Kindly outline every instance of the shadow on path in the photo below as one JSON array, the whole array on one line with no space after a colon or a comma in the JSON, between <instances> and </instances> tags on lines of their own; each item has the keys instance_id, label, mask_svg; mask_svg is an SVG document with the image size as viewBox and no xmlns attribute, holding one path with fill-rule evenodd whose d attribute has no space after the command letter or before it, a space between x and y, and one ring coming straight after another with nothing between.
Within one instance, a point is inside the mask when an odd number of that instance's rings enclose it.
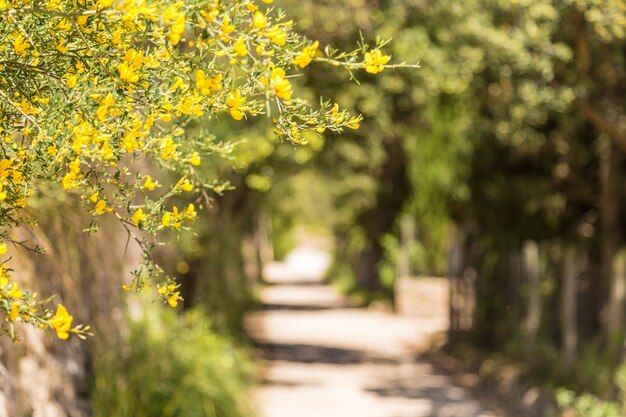
<instances>
[{"instance_id":1,"label":"shadow on path","mask_svg":"<svg viewBox=\"0 0 626 417\"><path fill-rule=\"evenodd\" d=\"M396 364L398 361L391 358L381 357L376 357L357 350L306 344L267 343L258 345L265 352L267 360L314 364L352 365L365 363L380 364Z\"/></svg>"},{"instance_id":2,"label":"shadow on path","mask_svg":"<svg viewBox=\"0 0 626 417\"><path fill-rule=\"evenodd\" d=\"M270 304L265 304L259 309L262 311L314 311L327 310L333 308L326 306L302 305L282 304L268 303Z\"/></svg>"},{"instance_id":3,"label":"shadow on path","mask_svg":"<svg viewBox=\"0 0 626 417\"><path fill-rule=\"evenodd\" d=\"M420 295L429 300L418 317L395 316L385 312L349 307L346 299L329 286L322 283L323 272L328 263L322 251L298 249L284 266L279 263L272 264L271 273L267 278L271 284L262 289L261 298L264 304L261 309L247 318L246 325L249 333L259 348L265 367L262 383L255 393L260 417L496 417L494 413L486 410L464 389L454 384L449 377L441 373L418 353L423 352L434 332L444 331L448 318L438 316L440 311L447 311L440 296L446 294L444 281L432 281L432 292L426 286L426 293ZM435 311L430 306L438 304L442 307Z\"/></svg>"}]
</instances>

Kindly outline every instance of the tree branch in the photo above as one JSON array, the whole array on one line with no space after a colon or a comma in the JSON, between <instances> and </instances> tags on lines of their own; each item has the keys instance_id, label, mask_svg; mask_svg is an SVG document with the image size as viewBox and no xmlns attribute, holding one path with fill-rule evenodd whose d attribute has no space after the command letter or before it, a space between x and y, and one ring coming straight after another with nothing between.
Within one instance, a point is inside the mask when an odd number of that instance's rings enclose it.
<instances>
[{"instance_id":1,"label":"tree branch","mask_svg":"<svg viewBox=\"0 0 626 417\"><path fill-rule=\"evenodd\" d=\"M580 98L576 100L576 104L582 112L587 120L599 131L608 135L615 144L619 147L621 151L626 153L626 130L621 128L611 121L599 110L593 106L588 101Z\"/></svg>"}]
</instances>

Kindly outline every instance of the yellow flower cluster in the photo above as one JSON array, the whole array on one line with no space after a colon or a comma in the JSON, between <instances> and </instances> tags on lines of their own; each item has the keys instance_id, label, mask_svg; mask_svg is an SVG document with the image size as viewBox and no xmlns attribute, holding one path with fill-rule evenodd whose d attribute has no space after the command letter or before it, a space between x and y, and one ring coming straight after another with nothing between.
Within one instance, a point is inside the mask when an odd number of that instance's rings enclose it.
<instances>
[{"instance_id":1,"label":"yellow flower cluster","mask_svg":"<svg viewBox=\"0 0 626 417\"><path fill-rule=\"evenodd\" d=\"M159 295L161 296L165 303L166 303L173 308L177 307L179 301L183 301L179 291L177 291L179 285L172 283L166 283L164 284L158 284L157 286Z\"/></svg>"},{"instance_id":2,"label":"yellow flower cluster","mask_svg":"<svg viewBox=\"0 0 626 417\"><path fill-rule=\"evenodd\" d=\"M305 47L293 60L294 65L299 66L297 67L303 68L309 65L314 57L316 56L319 45L319 41L315 41L314 43L310 45Z\"/></svg>"},{"instance_id":3,"label":"yellow flower cluster","mask_svg":"<svg viewBox=\"0 0 626 417\"><path fill-rule=\"evenodd\" d=\"M227 188L212 178L204 178L202 165L212 158L227 155L231 147L213 140L207 132L211 123L221 114L240 120L272 112L277 136L299 144L304 130L320 133L358 127L359 119L325 100L317 109L298 99L290 74L316 60L351 69L381 72L390 59L377 48L368 52L366 46L348 53L319 52L319 43L308 40L293 31L294 25L280 12L254 0L223 1L215 0L87 0L0 0L0 187L0 238L7 240L10 229L24 223L28 197L34 188L46 181L58 182L66 191L79 194L96 221L100 216L113 215L130 228L139 228L154 235L164 228L179 229L198 217L193 202L181 211L175 206L166 211L168 199L178 194L196 192L209 183L215 192ZM0 289L0 307L10 323L19 319L52 327L62 339L69 335L72 317L62 305L53 317L47 309L35 314L19 296L18 285L5 279ZM136 172L135 160L146 159L183 177L177 184L167 187L144 172ZM171 282L157 290L170 306L176 306L181 297ZM139 240L147 261L149 265L149 244ZM146 288L136 282L127 288ZM153 264L143 270L158 270Z\"/></svg>"},{"instance_id":4,"label":"yellow flower cluster","mask_svg":"<svg viewBox=\"0 0 626 417\"><path fill-rule=\"evenodd\" d=\"M63 305L59 304L55 316L48 310L39 310L38 302L36 296L26 291L21 291L17 282L11 280L6 263L0 264L0 311L4 311L8 324L8 328L4 326L0 326L0 334L9 335L12 339L18 340L13 330L13 324L19 321L30 324L43 329L48 327L53 329L60 339L67 339L70 332L75 334L80 338L85 338L89 333L89 327L79 325L73 328L71 326L73 318L67 311ZM0 245L0 255L5 255L7 251L6 242Z\"/></svg>"},{"instance_id":5,"label":"yellow flower cluster","mask_svg":"<svg viewBox=\"0 0 626 417\"><path fill-rule=\"evenodd\" d=\"M370 73L375 74L380 72L384 70L384 65L388 63L391 58L387 55L383 54L379 49L375 49L365 53L364 57L365 61L365 70Z\"/></svg>"}]
</instances>

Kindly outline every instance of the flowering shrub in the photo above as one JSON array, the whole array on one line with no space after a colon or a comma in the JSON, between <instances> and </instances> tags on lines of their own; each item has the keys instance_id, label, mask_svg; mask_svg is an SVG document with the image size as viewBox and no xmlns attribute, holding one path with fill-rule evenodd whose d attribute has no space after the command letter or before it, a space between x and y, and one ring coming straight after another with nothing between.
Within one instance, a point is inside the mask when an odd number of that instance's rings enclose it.
<instances>
[{"instance_id":1,"label":"flowering shrub","mask_svg":"<svg viewBox=\"0 0 626 417\"><path fill-rule=\"evenodd\" d=\"M115 216L144 251L144 260L125 289L143 290L154 285L146 278L157 279L156 294L173 308L181 300L178 285L150 260L153 237L162 229L184 229L196 219L200 197L225 191L226 185L213 178L203 178L197 168L211 156L226 156L231 148L209 134L210 121L222 116L242 120L261 115L272 116L277 137L296 143L304 142L302 131L324 132L358 128L361 116L352 116L332 102L321 100L319 106L312 106L296 96L290 79L313 61L322 61L351 71L361 69L374 74L388 66L389 57L380 51L381 41L373 49L362 43L357 50L346 53L326 48L295 33L292 22L265 0L258 4L251 0L193 0L183 1L123 0L0 0L0 240L0 255L6 254L11 229L32 221L25 212L31 194L48 181L59 182L67 192L79 194L85 208L94 215L90 230L97 230L99 216ZM30 292L20 290L5 259L0 269L0 310L6 315L0 331L15 338L12 323L20 321L44 328L52 328L62 340L74 333L83 338L89 328L72 327L72 315L60 304L55 315ZM180 182L165 188L140 168L145 160L180 174ZM171 206L169 197L187 192L199 197L186 207ZM186 129L193 122L195 129Z\"/></svg>"}]
</instances>

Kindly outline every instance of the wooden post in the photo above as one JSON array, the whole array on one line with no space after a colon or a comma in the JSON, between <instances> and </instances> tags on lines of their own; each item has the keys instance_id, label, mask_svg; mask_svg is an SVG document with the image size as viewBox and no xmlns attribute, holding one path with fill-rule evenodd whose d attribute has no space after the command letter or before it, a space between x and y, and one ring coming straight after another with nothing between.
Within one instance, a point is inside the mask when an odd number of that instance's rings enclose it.
<instances>
[{"instance_id":1,"label":"wooden post","mask_svg":"<svg viewBox=\"0 0 626 417\"><path fill-rule=\"evenodd\" d=\"M613 266L613 277L607 310L607 328L609 336L617 335L622 330L624 319L624 303L626 296L626 250L622 249L617 254L614 259Z\"/></svg>"},{"instance_id":2,"label":"wooden post","mask_svg":"<svg viewBox=\"0 0 626 417\"><path fill-rule=\"evenodd\" d=\"M579 267L576 256L576 251L572 246L568 246L565 250L563 260L563 264L561 294L561 319L562 345L564 356L568 364L573 363L576 353L578 341L577 322L577 299L578 285Z\"/></svg>"},{"instance_id":3,"label":"wooden post","mask_svg":"<svg viewBox=\"0 0 626 417\"><path fill-rule=\"evenodd\" d=\"M455 227L453 242L450 249L448 260L448 275L450 282L449 309L450 325L449 332L452 337L462 330L461 321L463 298L464 294L461 285L461 280L463 275L464 263L464 255L465 237L462 231Z\"/></svg>"},{"instance_id":4,"label":"wooden post","mask_svg":"<svg viewBox=\"0 0 626 417\"><path fill-rule=\"evenodd\" d=\"M400 249L398 254L397 267L397 278L401 279L406 278L410 278L412 275L410 250L414 240L415 219L410 215L404 215L400 222Z\"/></svg>"},{"instance_id":5,"label":"wooden post","mask_svg":"<svg viewBox=\"0 0 626 417\"><path fill-rule=\"evenodd\" d=\"M540 281L539 258L539 248L536 242L532 241L524 242L523 251L524 262L527 279L527 310L524 325L524 329L526 345L525 350L528 353L533 352L537 337L540 325L541 315L541 302Z\"/></svg>"}]
</instances>

